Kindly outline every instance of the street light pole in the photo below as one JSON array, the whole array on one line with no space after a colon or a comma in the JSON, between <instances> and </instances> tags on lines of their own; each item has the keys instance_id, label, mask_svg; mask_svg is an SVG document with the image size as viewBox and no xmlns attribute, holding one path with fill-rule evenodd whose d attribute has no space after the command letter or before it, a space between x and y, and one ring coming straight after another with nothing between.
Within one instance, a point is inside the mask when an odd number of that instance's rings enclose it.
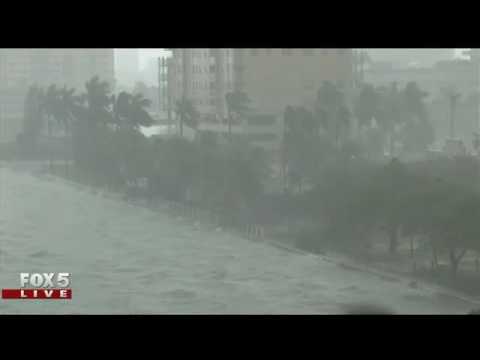
<instances>
[{"instance_id":1,"label":"street light pole","mask_svg":"<svg viewBox=\"0 0 480 360\"><path fill-rule=\"evenodd\" d=\"M453 90L447 95L449 96L450 104L450 138L453 139L455 138L455 112L458 98L461 95Z\"/></svg>"}]
</instances>

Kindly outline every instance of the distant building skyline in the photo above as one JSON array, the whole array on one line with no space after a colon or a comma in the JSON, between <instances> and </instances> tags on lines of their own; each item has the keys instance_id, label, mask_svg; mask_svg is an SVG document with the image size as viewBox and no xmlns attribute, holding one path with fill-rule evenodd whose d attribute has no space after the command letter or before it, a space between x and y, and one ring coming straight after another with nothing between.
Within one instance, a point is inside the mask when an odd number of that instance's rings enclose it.
<instances>
[{"instance_id":1,"label":"distant building skyline","mask_svg":"<svg viewBox=\"0 0 480 360\"><path fill-rule=\"evenodd\" d=\"M63 48L57 49L14 48L10 49L2 48L0 52L0 141L12 141L21 131L25 97L29 87L35 85L46 87L53 85L60 87L66 86L82 92L86 82L94 76L99 76L102 80L106 80L113 87L115 86L114 77L114 53L113 49L104 48L96 49Z\"/></svg>"},{"instance_id":2,"label":"distant building skyline","mask_svg":"<svg viewBox=\"0 0 480 360\"><path fill-rule=\"evenodd\" d=\"M138 81L147 82L151 84L156 83L156 78L150 82L146 77L152 74L151 64L155 58L166 56L172 53L164 48L138 48L138 66L139 68ZM462 54L466 49L452 49L454 58L466 58ZM380 51L389 50L393 50L391 49L379 49ZM424 51L429 49L420 49ZM436 50L442 50L441 48ZM121 49L115 49L118 50L123 50Z\"/></svg>"},{"instance_id":3,"label":"distant building skyline","mask_svg":"<svg viewBox=\"0 0 480 360\"><path fill-rule=\"evenodd\" d=\"M454 48L372 48L368 49L365 49L368 53L371 59L375 62L380 62L391 63L395 68L414 67L431 67L436 63L443 60L451 60L455 58L456 52Z\"/></svg>"}]
</instances>

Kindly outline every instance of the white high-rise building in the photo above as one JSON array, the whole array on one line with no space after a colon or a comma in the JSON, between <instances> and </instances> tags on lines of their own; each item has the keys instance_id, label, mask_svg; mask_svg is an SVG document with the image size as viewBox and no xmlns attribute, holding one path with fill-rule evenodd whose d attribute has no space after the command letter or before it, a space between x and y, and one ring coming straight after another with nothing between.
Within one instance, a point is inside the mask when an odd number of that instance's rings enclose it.
<instances>
[{"instance_id":1,"label":"white high-rise building","mask_svg":"<svg viewBox=\"0 0 480 360\"><path fill-rule=\"evenodd\" d=\"M228 92L233 91L233 83L234 79L233 68L233 49L173 49L168 68L169 78L169 92L173 105L177 101L183 98L190 99L202 116L222 119L226 117L226 111L225 96Z\"/></svg>"}]
</instances>

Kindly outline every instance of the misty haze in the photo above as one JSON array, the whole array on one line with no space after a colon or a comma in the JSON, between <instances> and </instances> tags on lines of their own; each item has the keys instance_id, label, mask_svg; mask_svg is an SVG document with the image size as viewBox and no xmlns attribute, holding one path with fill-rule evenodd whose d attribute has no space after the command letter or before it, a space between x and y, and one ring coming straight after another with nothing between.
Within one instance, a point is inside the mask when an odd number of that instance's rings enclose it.
<instances>
[{"instance_id":1,"label":"misty haze","mask_svg":"<svg viewBox=\"0 0 480 360\"><path fill-rule=\"evenodd\" d=\"M2 290L0 314L471 314L480 312L480 49L378 49L262 48L240 49L14 49L0 49L0 288L24 293L20 273L70 273L72 299L8 299Z\"/></svg>"}]
</instances>

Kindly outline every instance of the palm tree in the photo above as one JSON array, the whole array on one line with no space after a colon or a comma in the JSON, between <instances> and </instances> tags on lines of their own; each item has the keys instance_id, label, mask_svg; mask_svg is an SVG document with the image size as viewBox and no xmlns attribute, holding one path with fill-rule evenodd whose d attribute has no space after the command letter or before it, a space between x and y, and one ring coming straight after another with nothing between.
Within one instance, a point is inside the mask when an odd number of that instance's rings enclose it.
<instances>
[{"instance_id":1,"label":"palm tree","mask_svg":"<svg viewBox=\"0 0 480 360\"><path fill-rule=\"evenodd\" d=\"M86 92L85 97L88 108L88 120L95 125L99 123L105 125L114 121L113 120L110 110L112 99L109 94L110 92L110 87L107 81L100 81L98 76L95 76L85 84Z\"/></svg>"},{"instance_id":2,"label":"palm tree","mask_svg":"<svg viewBox=\"0 0 480 360\"><path fill-rule=\"evenodd\" d=\"M142 93L138 93L133 95L131 99L131 122L133 127L138 128L139 126L148 127L153 124L153 120L150 115L146 109L150 107L152 103L152 101L144 97Z\"/></svg>"},{"instance_id":3,"label":"palm tree","mask_svg":"<svg viewBox=\"0 0 480 360\"><path fill-rule=\"evenodd\" d=\"M36 142L45 124L44 101L44 94L43 89L33 84L29 89L25 98L24 109L23 138L23 145L28 145L29 150L33 149Z\"/></svg>"},{"instance_id":4,"label":"palm tree","mask_svg":"<svg viewBox=\"0 0 480 360\"><path fill-rule=\"evenodd\" d=\"M96 76L85 83L85 92L79 96L72 95L70 100L73 101L72 115L75 120L72 139L76 163L93 176L97 171L103 171L107 157L108 146L106 138L109 134L108 125L114 123L111 106L112 102L110 91L109 84Z\"/></svg>"},{"instance_id":5,"label":"palm tree","mask_svg":"<svg viewBox=\"0 0 480 360\"><path fill-rule=\"evenodd\" d=\"M127 124L130 110L130 101L131 95L123 91L116 96L113 94L111 99L112 107L114 122L117 126L121 126L123 124Z\"/></svg>"},{"instance_id":6,"label":"palm tree","mask_svg":"<svg viewBox=\"0 0 480 360\"><path fill-rule=\"evenodd\" d=\"M194 129L196 129L198 122L198 117L199 115L191 100L183 98L184 99L177 101L175 111L179 117L180 121L180 136L183 137L183 126L184 124Z\"/></svg>"},{"instance_id":7,"label":"palm tree","mask_svg":"<svg viewBox=\"0 0 480 360\"><path fill-rule=\"evenodd\" d=\"M316 112L317 116L327 132L334 133L338 144L339 129L347 123L347 117L349 122L349 110L347 115L347 111L348 109L345 103L345 96L333 83L326 81L321 86L317 93Z\"/></svg>"},{"instance_id":8,"label":"palm tree","mask_svg":"<svg viewBox=\"0 0 480 360\"><path fill-rule=\"evenodd\" d=\"M363 86L356 100L354 107L354 111L355 115L359 122L360 126L370 125L370 121L374 118L378 118L379 103L380 99L380 95L377 90L372 85L368 84Z\"/></svg>"},{"instance_id":9,"label":"palm tree","mask_svg":"<svg viewBox=\"0 0 480 360\"><path fill-rule=\"evenodd\" d=\"M57 121L63 124L65 135L65 139L67 136L71 136L71 125L75 118L74 115L76 109L79 105L77 101L77 97L75 95L75 89L68 89L66 86L60 90L59 95L59 100L57 104L58 108L56 113L58 117ZM69 159L65 157L65 176L68 177L69 175Z\"/></svg>"},{"instance_id":10,"label":"palm tree","mask_svg":"<svg viewBox=\"0 0 480 360\"><path fill-rule=\"evenodd\" d=\"M65 133L69 132L70 123L71 123L73 115L72 114L72 108L74 107L75 99L75 89L69 89L65 86L58 91L58 100L57 107L58 105L57 113L59 117L58 121L62 123L64 127Z\"/></svg>"},{"instance_id":11,"label":"palm tree","mask_svg":"<svg viewBox=\"0 0 480 360\"><path fill-rule=\"evenodd\" d=\"M44 99L44 106L46 118L47 132L49 139L49 147L53 146L51 140L52 142L53 121L59 118L59 92L55 85L53 84L48 87ZM49 154L49 168L52 173L53 167L52 151L50 147Z\"/></svg>"},{"instance_id":12,"label":"palm tree","mask_svg":"<svg viewBox=\"0 0 480 360\"><path fill-rule=\"evenodd\" d=\"M345 138L347 132L350 127L351 113L349 109L346 105L342 104L338 109L337 111L336 118L336 141L335 141L337 148L339 145L339 141L341 133L345 134Z\"/></svg>"},{"instance_id":13,"label":"palm tree","mask_svg":"<svg viewBox=\"0 0 480 360\"><path fill-rule=\"evenodd\" d=\"M147 127L153 125L153 120L146 109L151 105L151 101L147 99L141 94L132 95L122 91L117 97L113 96L112 98L113 110L113 116L116 124L121 126L123 125L129 128L137 129L141 126Z\"/></svg>"},{"instance_id":14,"label":"palm tree","mask_svg":"<svg viewBox=\"0 0 480 360\"><path fill-rule=\"evenodd\" d=\"M406 86L402 93L405 119L404 118L405 126L403 134L403 142L406 148L415 151L424 151L434 140L434 131L428 119L428 114L426 109L425 100L428 94L420 89L415 82L409 82Z\"/></svg>"},{"instance_id":15,"label":"palm tree","mask_svg":"<svg viewBox=\"0 0 480 360\"><path fill-rule=\"evenodd\" d=\"M228 135L231 139L231 129L234 115L241 116L246 114L250 110L248 106L250 100L247 94L241 91L228 92L225 96L226 103L228 115Z\"/></svg>"},{"instance_id":16,"label":"palm tree","mask_svg":"<svg viewBox=\"0 0 480 360\"><path fill-rule=\"evenodd\" d=\"M44 102L45 112L47 119L47 133L50 138L52 134L53 121L56 117L58 108L58 98L59 94L56 85L50 85L47 90L45 95Z\"/></svg>"},{"instance_id":17,"label":"palm tree","mask_svg":"<svg viewBox=\"0 0 480 360\"><path fill-rule=\"evenodd\" d=\"M380 101L379 107L377 113L376 119L379 123L380 128L382 129L383 135L388 134L389 138L389 152L391 157L394 157L395 127L405 122L406 111L405 104L405 100L402 94L398 89L397 83L393 82L390 87L383 87L379 89Z\"/></svg>"}]
</instances>

